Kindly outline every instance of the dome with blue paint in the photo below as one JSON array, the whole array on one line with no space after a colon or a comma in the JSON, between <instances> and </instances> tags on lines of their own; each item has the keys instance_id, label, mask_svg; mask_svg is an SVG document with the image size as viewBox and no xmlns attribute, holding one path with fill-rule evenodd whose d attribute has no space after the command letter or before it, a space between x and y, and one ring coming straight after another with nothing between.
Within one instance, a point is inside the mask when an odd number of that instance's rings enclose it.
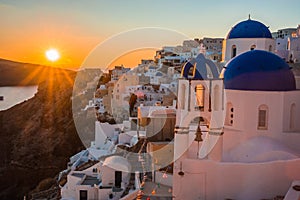
<instances>
[{"instance_id":1,"label":"dome with blue paint","mask_svg":"<svg viewBox=\"0 0 300 200\"><path fill-rule=\"evenodd\" d=\"M201 53L199 54L198 54L196 58L191 59L188 63L187 61L182 68L181 75L182 78L190 79L195 80L204 80L209 79L209 74L207 70L207 66L208 67L212 74L211 74L213 78L217 78L219 77L219 73L217 67L210 59L206 59L204 55ZM190 76L189 75L191 68L193 72L193 74L194 75Z\"/></svg>"},{"instance_id":2,"label":"dome with blue paint","mask_svg":"<svg viewBox=\"0 0 300 200\"><path fill-rule=\"evenodd\" d=\"M288 91L296 89L295 77L288 64L282 59L278 56L270 52L259 50L254 50L243 53L234 58L226 65L224 75L224 81L225 89L242 90L272 91Z\"/></svg>"},{"instance_id":3,"label":"dome with blue paint","mask_svg":"<svg viewBox=\"0 0 300 200\"><path fill-rule=\"evenodd\" d=\"M240 22L234 26L228 34L226 39L245 38L272 38L271 32L270 32L269 28L262 23L254 20L252 20L249 18L250 19Z\"/></svg>"}]
</instances>

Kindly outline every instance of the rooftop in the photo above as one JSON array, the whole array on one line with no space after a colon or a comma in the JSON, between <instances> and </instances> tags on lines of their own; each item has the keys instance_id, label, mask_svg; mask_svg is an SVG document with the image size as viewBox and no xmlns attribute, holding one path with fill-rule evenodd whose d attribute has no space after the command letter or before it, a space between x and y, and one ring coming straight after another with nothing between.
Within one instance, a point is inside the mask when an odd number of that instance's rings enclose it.
<instances>
[{"instance_id":1,"label":"rooftop","mask_svg":"<svg viewBox=\"0 0 300 200\"><path fill-rule=\"evenodd\" d=\"M96 177L89 176L87 175L84 180L81 184L82 185L88 185L92 186L95 185L99 185L100 184L100 180Z\"/></svg>"},{"instance_id":2,"label":"rooftop","mask_svg":"<svg viewBox=\"0 0 300 200\"><path fill-rule=\"evenodd\" d=\"M83 173L72 173L71 175L79 178L82 178L86 175Z\"/></svg>"},{"instance_id":3,"label":"rooftop","mask_svg":"<svg viewBox=\"0 0 300 200\"><path fill-rule=\"evenodd\" d=\"M254 20L251 20L249 16L249 19L244 21L240 22L233 27L230 31L227 36L227 39L244 38L272 38L271 31L270 33L269 28L262 23Z\"/></svg>"}]
</instances>

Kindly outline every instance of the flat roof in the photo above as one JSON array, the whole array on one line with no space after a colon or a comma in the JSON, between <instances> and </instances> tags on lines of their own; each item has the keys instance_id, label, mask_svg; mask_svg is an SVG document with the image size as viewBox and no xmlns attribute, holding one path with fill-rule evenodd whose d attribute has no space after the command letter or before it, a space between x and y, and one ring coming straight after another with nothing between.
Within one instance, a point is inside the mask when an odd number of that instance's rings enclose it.
<instances>
[{"instance_id":1,"label":"flat roof","mask_svg":"<svg viewBox=\"0 0 300 200\"><path fill-rule=\"evenodd\" d=\"M81 184L82 185L91 185L92 186L96 184L97 185L99 185L101 181L96 177L90 176L87 175L84 180Z\"/></svg>"},{"instance_id":2,"label":"flat roof","mask_svg":"<svg viewBox=\"0 0 300 200\"><path fill-rule=\"evenodd\" d=\"M72 173L71 175L79 178L82 178L86 175L83 173Z\"/></svg>"}]
</instances>

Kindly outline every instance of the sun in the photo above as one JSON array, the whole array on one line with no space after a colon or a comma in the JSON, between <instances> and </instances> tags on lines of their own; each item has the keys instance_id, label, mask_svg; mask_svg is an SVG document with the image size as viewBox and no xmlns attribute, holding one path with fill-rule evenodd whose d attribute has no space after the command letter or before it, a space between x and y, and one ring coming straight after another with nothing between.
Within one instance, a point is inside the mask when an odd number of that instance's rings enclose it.
<instances>
[{"instance_id":1,"label":"sun","mask_svg":"<svg viewBox=\"0 0 300 200\"><path fill-rule=\"evenodd\" d=\"M51 48L52 49L48 49L45 53L46 56L48 60L52 61L53 62L57 61L60 57L60 56L59 52L55 49Z\"/></svg>"}]
</instances>

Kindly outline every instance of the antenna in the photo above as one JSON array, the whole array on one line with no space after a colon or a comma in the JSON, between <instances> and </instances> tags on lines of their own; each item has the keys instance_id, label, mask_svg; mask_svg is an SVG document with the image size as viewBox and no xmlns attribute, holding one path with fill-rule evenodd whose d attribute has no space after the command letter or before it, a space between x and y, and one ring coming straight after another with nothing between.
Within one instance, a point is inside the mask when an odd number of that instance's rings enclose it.
<instances>
[{"instance_id":1,"label":"antenna","mask_svg":"<svg viewBox=\"0 0 300 200\"><path fill-rule=\"evenodd\" d=\"M248 16L248 20L251 20L251 15L249 14Z\"/></svg>"}]
</instances>

